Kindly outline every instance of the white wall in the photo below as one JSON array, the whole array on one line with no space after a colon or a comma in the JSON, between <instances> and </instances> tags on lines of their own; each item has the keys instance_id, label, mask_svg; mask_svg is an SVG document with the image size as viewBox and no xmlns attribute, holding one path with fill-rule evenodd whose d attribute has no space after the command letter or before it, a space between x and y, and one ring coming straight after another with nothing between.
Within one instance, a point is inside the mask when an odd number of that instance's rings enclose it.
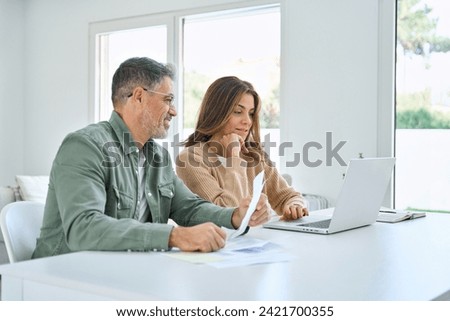
<instances>
[{"instance_id":1,"label":"white wall","mask_svg":"<svg viewBox=\"0 0 450 321\"><path fill-rule=\"evenodd\" d=\"M364 157L391 156L390 140L392 136L381 135L380 131L389 131L393 125L390 114L385 112L386 107L392 115L393 59L393 23L385 20L394 18L394 10L393 1L349 0L322 0L318 1L287 1L285 9L284 40L282 63L282 110L290 110L282 115L282 141L293 142L294 146L285 157L284 170L294 176L294 185L303 192L325 195L333 204L339 192L345 170L334 158L330 166L326 166L326 132L332 132L332 149L341 141L346 142L338 153L346 163L362 153ZM292 161L295 153L303 155L303 146L308 146L309 141L319 143L323 149L310 148L309 161L323 160L322 165L315 167L308 166L303 162L294 168L287 166L287 161ZM386 85L385 93L381 92L380 82ZM384 102L388 99L392 99L390 105ZM380 137L386 140L382 143L378 142ZM383 24L391 27L387 31Z\"/></svg>"},{"instance_id":2,"label":"white wall","mask_svg":"<svg viewBox=\"0 0 450 321\"><path fill-rule=\"evenodd\" d=\"M24 84L24 70L25 34L24 30L25 26L25 7L22 1L4 0L0 0L0 179L1 185L10 184L14 184L14 178L16 173L22 173L24 169L24 127L23 123L24 115L24 100L26 95Z\"/></svg>"},{"instance_id":3,"label":"white wall","mask_svg":"<svg viewBox=\"0 0 450 321\"><path fill-rule=\"evenodd\" d=\"M394 0L282 0L283 33L282 38L282 138L286 141L293 141L295 150L290 148L291 153L301 151L301 147L308 141L316 141L325 146L325 132L332 131L334 143L344 140L348 141L339 154L347 161L362 151L366 157L380 155L380 114L379 110L381 66L393 62L381 60L380 48L385 47L380 21L386 19L384 11L390 11ZM24 134L26 158L20 145L15 151L24 164L15 164L9 175L21 169L27 174L48 174L56 151L63 137L69 132L84 126L88 123L89 115L88 97L89 23L93 22L203 6L212 6L232 2L228 0L132 0L41 0L36 1L25 1L25 20L26 48L24 60L20 57L23 48L15 48L9 55L16 58L16 64L23 60L26 66L25 88L26 98L23 114L17 114L15 123L19 123L22 115ZM301 191L322 194L333 200L339 191L343 169L334 163L332 167L322 166L309 168L301 164L295 168L285 168L288 172L294 175L294 182ZM7 9L21 18L18 23L9 18L8 29L12 25L23 29L23 19L19 10L9 5ZM323 150L311 155L312 160L324 156ZM12 144L2 142L1 147L11 148ZM2 124L5 108L1 105ZM4 102L4 94L0 92L0 99ZM2 72L0 81L5 81ZM11 168L12 161L6 163Z\"/></svg>"}]
</instances>

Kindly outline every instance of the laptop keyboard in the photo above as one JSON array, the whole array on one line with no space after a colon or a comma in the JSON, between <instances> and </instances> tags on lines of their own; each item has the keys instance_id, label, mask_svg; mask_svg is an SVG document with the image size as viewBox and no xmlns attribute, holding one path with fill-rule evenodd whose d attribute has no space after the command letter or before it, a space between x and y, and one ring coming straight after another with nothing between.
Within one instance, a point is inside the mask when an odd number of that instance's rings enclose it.
<instances>
[{"instance_id":1,"label":"laptop keyboard","mask_svg":"<svg viewBox=\"0 0 450 321\"><path fill-rule=\"evenodd\" d=\"M301 226L304 226L318 228L328 228L330 224L331 220L332 219L329 219L325 220L314 222L302 224L298 224Z\"/></svg>"}]
</instances>

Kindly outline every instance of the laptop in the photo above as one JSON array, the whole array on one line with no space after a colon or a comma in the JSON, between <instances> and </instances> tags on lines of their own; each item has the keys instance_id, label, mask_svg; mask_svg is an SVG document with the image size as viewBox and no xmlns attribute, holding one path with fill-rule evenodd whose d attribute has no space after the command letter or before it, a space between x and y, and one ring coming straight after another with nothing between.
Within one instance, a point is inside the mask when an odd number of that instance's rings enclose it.
<instances>
[{"instance_id":1,"label":"laptop","mask_svg":"<svg viewBox=\"0 0 450 321\"><path fill-rule=\"evenodd\" d=\"M362 158L360 159L353 159L349 162L341 190L334 208L310 212L310 215L300 219L292 221L285 221L277 220L269 222L263 225L266 228L323 234L330 234L369 225L376 221L390 180L395 162L395 158Z\"/></svg>"}]
</instances>

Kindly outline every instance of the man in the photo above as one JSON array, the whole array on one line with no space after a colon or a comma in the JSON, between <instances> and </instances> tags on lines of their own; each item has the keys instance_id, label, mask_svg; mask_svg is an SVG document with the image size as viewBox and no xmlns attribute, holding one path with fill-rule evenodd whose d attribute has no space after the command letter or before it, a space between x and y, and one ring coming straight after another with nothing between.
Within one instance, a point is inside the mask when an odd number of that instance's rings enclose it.
<instances>
[{"instance_id":1,"label":"man","mask_svg":"<svg viewBox=\"0 0 450 321\"><path fill-rule=\"evenodd\" d=\"M91 125L68 135L61 145L53 163L41 232L32 258L42 257L84 250L107 250L111 251L130 250L146 251L151 250L168 250L172 247L177 247L184 251L199 251L206 252L218 250L225 245L226 234L219 226L238 228L249 205L250 198L243 199L238 208L221 208L201 199L188 190L174 173L168 152L152 140L165 137L172 117L177 116L174 107L173 83L174 73L171 68L148 58L131 58L122 63L114 74L112 84L112 98L114 110L109 121ZM268 221L267 199L261 197L248 225L254 226ZM177 226L167 224L169 218L176 222Z\"/></svg>"}]
</instances>

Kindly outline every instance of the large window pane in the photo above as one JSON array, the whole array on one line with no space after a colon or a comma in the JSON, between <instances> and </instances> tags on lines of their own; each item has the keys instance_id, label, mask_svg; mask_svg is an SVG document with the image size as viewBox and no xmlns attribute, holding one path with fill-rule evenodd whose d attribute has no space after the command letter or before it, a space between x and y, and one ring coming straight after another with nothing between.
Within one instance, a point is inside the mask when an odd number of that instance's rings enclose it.
<instances>
[{"instance_id":1,"label":"large window pane","mask_svg":"<svg viewBox=\"0 0 450 321\"><path fill-rule=\"evenodd\" d=\"M215 80L220 77L233 75L252 83L262 98L262 111L260 120L262 128L262 139L265 135L270 134L270 141L275 142L279 147L279 112L280 108L279 97L280 75L280 17L279 6L271 8L258 8L223 12L206 15L186 17L184 21L183 50L184 82L184 109L183 122L184 128L181 139L186 138L193 130L201 100L208 86ZM278 158L276 153L270 153L271 158L277 163Z\"/></svg>"},{"instance_id":2,"label":"large window pane","mask_svg":"<svg viewBox=\"0 0 450 321\"><path fill-rule=\"evenodd\" d=\"M167 15L147 17L139 22L133 20L97 26L98 31L94 33L96 50L95 61L95 110L94 121L107 120L112 110L111 95L111 79L114 72L122 61L132 56L147 56L162 62L170 62L176 64L178 77L175 84L176 90L181 92L177 98L178 117L174 121L170 136L160 142L167 148L174 158L179 150L179 142L192 132L200 103L206 89L214 80L222 76L235 75L252 83L261 96L263 105L261 116L262 134L263 141L275 142L269 152L272 159L278 165L279 127L280 45L280 12L279 4L209 12L186 16L179 12ZM117 30L128 23L130 28ZM145 26L145 22L150 22L149 27Z\"/></svg>"},{"instance_id":3,"label":"large window pane","mask_svg":"<svg viewBox=\"0 0 450 321\"><path fill-rule=\"evenodd\" d=\"M450 200L448 193L450 186L450 84L447 80L450 70L450 2L446 0L398 0L396 92L396 153L397 161L395 183L395 204L397 208L411 208L425 210L450 211Z\"/></svg>"}]
</instances>

